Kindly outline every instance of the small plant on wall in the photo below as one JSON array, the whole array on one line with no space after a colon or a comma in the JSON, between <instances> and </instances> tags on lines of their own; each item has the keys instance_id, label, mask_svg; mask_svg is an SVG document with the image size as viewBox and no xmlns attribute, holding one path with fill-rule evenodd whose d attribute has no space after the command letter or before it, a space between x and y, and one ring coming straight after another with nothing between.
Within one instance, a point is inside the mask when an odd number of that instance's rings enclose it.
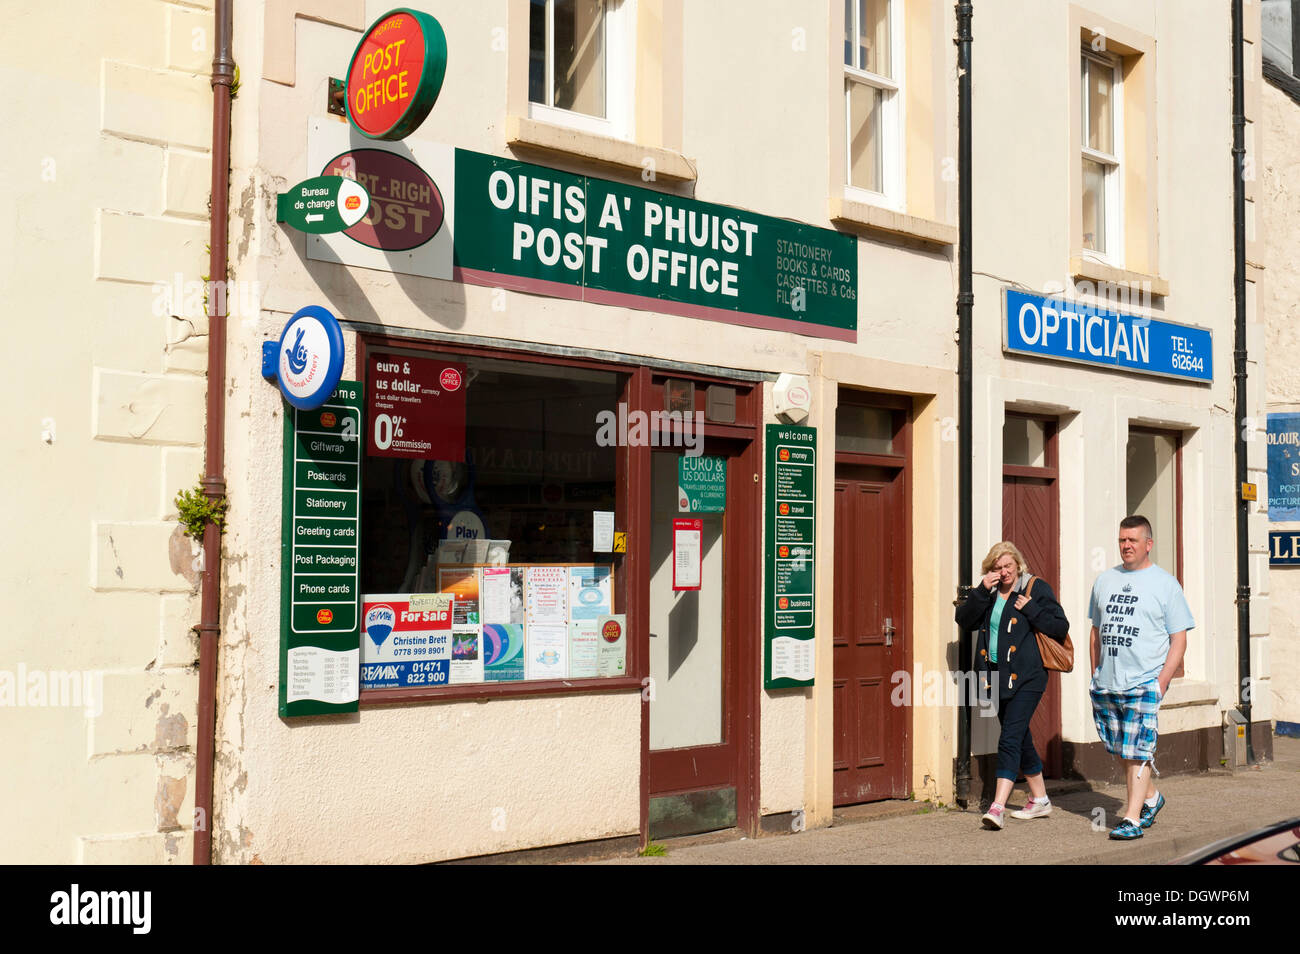
<instances>
[{"instance_id":1,"label":"small plant on wall","mask_svg":"<svg viewBox=\"0 0 1300 954\"><path fill-rule=\"evenodd\" d=\"M217 527L219 532L224 532L224 525L229 503L225 497L212 500L203 492L201 478L192 490L181 490L175 498L179 521L185 529L187 535L198 541L202 541L207 524L212 523Z\"/></svg>"}]
</instances>

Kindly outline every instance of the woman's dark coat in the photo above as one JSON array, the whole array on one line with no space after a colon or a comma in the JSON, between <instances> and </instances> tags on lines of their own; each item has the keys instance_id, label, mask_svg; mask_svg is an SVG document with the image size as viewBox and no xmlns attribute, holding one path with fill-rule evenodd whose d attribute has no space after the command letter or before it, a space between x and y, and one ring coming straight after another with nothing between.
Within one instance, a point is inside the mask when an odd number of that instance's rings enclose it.
<instances>
[{"instance_id":1,"label":"woman's dark coat","mask_svg":"<svg viewBox=\"0 0 1300 954\"><path fill-rule=\"evenodd\" d=\"M1034 634L1035 629L1062 643L1069 632L1069 623L1050 586L1040 578L1033 578L1028 574L1021 574L1008 597L1003 612L997 641L998 663L991 663L989 657L989 629L991 615L996 602L997 586L990 590L981 583L975 584L967 600L956 610L956 622L964 628L978 631L975 655L975 668L981 675L981 689L989 690L996 675L998 698L1007 698L1019 689L1046 690L1047 676ZM1015 603L1031 579L1035 579L1029 601L1022 609L1016 609Z\"/></svg>"}]
</instances>

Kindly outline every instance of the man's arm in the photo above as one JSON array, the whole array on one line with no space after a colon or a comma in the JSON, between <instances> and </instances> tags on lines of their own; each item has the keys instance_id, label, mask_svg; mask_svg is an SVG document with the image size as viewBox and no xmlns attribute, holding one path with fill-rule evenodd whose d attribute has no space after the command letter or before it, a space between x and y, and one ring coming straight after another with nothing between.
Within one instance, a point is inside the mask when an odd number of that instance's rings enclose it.
<instances>
[{"instance_id":1,"label":"man's arm","mask_svg":"<svg viewBox=\"0 0 1300 954\"><path fill-rule=\"evenodd\" d=\"M1186 629L1170 635L1170 649L1165 663L1158 677L1162 697L1167 691L1169 684L1182 663L1186 648L1187 640L1187 634Z\"/></svg>"},{"instance_id":2,"label":"man's arm","mask_svg":"<svg viewBox=\"0 0 1300 954\"><path fill-rule=\"evenodd\" d=\"M1091 671L1095 673L1099 664L1099 635L1097 627L1093 625L1090 630L1090 647Z\"/></svg>"}]
</instances>

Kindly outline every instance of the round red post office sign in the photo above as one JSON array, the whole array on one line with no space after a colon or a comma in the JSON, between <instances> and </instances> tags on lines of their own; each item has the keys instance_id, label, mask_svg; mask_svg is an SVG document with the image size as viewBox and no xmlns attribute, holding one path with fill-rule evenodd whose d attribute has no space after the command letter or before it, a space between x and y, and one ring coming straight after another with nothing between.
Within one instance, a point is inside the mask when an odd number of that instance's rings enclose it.
<instances>
[{"instance_id":1,"label":"round red post office sign","mask_svg":"<svg viewBox=\"0 0 1300 954\"><path fill-rule=\"evenodd\" d=\"M370 139L400 140L415 130L427 116L437 99L445 76L447 53L446 34L435 18L423 12L400 8L388 12L373 24L359 42L348 68L346 91L346 110L348 119L357 130Z\"/></svg>"}]
</instances>

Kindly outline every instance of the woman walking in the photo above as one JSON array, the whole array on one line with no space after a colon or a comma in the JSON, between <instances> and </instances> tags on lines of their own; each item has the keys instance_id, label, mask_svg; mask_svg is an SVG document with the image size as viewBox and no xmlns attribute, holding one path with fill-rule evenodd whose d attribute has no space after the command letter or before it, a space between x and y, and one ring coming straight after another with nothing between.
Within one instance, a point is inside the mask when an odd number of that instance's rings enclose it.
<instances>
[{"instance_id":1,"label":"woman walking","mask_svg":"<svg viewBox=\"0 0 1300 954\"><path fill-rule=\"evenodd\" d=\"M996 685L1001 732L998 745L995 800L981 820L986 828L1002 830L1006 803L1019 772L1025 775L1031 796L1024 809L1011 813L1018 819L1040 818L1050 814L1051 807L1042 777L1042 764L1034 746L1028 725L1048 682L1039 651L1034 630L1061 641L1068 635L1069 623L1047 582L1031 577L1022 554L1011 541L995 543L981 565L982 578L956 613L956 622L964 628L978 631L975 661L984 688L991 692Z\"/></svg>"}]
</instances>

